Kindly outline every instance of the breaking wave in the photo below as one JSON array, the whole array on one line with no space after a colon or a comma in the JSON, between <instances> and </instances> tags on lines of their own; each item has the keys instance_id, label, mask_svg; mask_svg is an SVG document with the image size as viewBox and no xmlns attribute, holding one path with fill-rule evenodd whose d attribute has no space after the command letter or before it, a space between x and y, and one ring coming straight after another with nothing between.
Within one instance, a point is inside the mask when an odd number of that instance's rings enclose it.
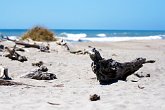
<instances>
[{"instance_id":1,"label":"breaking wave","mask_svg":"<svg viewBox=\"0 0 165 110\"><path fill-rule=\"evenodd\" d=\"M68 32L63 32L61 33L60 33L56 36L59 38L63 39L67 41L74 42L102 42L111 41L109 42L118 41L123 41L138 40L151 40L164 39L165 41L165 35L163 34L154 35L146 36L118 36L102 33L84 33L86 32L82 33L75 33L77 34L69 32L67 33ZM12 36L3 36L5 37L9 37L10 39L17 40L19 39L19 36L14 36L10 35ZM2 39L1 36L0 39Z\"/></svg>"},{"instance_id":2,"label":"breaking wave","mask_svg":"<svg viewBox=\"0 0 165 110\"><path fill-rule=\"evenodd\" d=\"M113 41L111 42L116 41L123 41L138 40L149 40L164 39L165 37L165 35L149 36L140 36L134 37L130 36L126 37L122 36L121 38L121 36L117 37L118 36L112 37L107 37L107 35L105 34L99 34L95 35L95 37L88 36L87 34L83 33L77 34L65 33L61 33L59 37L58 35L58 37L67 41L77 41L75 42L82 41L80 42L88 41L95 42L93 41L100 42Z\"/></svg>"},{"instance_id":3,"label":"breaking wave","mask_svg":"<svg viewBox=\"0 0 165 110\"><path fill-rule=\"evenodd\" d=\"M87 37L87 34L83 33L78 34L66 33L62 33L59 35L59 39L60 38L70 41L80 41L82 39Z\"/></svg>"},{"instance_id":4,"label":"breaking wave","mask_svg":"<svg viewBox=\"0 0 165 110\"><path fill-rule=\"evenodd\" d=\"M106 34L102 33L98 34L95 36L102 37L106 37Z\"/></svg>"},{"instance_id":5,"label":"breaking wave","mask_svg":"<svg viewBox=\"0 0 165 110\"><path fill-rule=\"evenodd\" d=\"M112 37L98 38L83 38L82 41L84 40L85 41L90 41L95 42L93 41L100 42L113 41L124 41L137 40L151 40L162 39L162 37L158 36L149 36L145 37Z\"/></svg>"},{"instance_id":6,"label":"breaking wave","mask_svg":"<svg viewBox=\"0 0 165 110\"><path fill-rule=\"evenodd\" d=\"M18 40L18 36L5 36L1 35L0 38L0 39L4 39L8 37L9 38L12 40Z\"/></svg>"}]
</instances>

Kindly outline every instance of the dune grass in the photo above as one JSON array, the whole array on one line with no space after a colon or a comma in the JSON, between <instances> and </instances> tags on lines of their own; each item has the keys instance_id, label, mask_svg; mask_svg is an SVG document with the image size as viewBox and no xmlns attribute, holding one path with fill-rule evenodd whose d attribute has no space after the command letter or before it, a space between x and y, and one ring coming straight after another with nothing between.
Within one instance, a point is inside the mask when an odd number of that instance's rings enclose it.
<instances>
[{"instance_id":1,"label":"dune grass","mask_svg":"<svg viewBox=\"0 0 165 110\"><path fill-rule=\"evenodd\" d=\"M37 26L34 27L26 32L21 38L22 40L29 39L29 38L35 41L56 41L57 39L53 36L55 36L54 33L47 29L43 27Z\"/></svg>"}]
</instances>

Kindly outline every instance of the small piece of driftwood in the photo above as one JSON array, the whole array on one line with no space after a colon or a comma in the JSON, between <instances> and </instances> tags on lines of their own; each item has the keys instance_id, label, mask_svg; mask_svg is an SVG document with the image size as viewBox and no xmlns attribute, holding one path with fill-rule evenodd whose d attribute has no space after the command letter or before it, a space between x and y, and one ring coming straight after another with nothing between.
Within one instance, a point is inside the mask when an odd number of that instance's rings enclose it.
<instances>
[{"instance_id":1,"label":"small piece of driftwood","mask_svg":"<svg viewBox=\"0 0 165 110\"><path fill-rule=\"evenodd\" d=\"M138 86L139 89L143 89L146 88L139 85Z\"/></svg>"},{"instance_id":2,"label":"small piece of driftwood","mask_svg":"<svg viewBox=\"0 0 165 110\"><path fill-rule=\"evenodd\" d=\"M13 60L17 60L21 62L27 61L27 58L25 56L21 56L21 55L17 53L15 49L16 49L16 44L12 50L10 48L6 47L6 50L10 53L6 55L5 56Z\"/></svg>"},{"instance_id":3,"label":"small piece of driftwood","mask_svg":"<svg viewBox=\"0 0 165 110\"><path fill-rule=\"evenodd\" d=\"M99 96L96 94L92 95L90 95L90 99L91 101L95 101L100 100L100 96Z\"/></svg>"},{"instance_id":4,"label":"small piece of driftwood","mask_svg":"<svg viewBox=\"0 0 165 110\"><path fill-rule=\"evenodd\" d=\"M36 66L39 67L43 65L44 64L43 61L40 61L36 63L32 63L32 66Z\"/></svg>"},{"instance_id":5,"label":"small piece of driftwood","mask_svg":"<svg viewBox=\"0 0 165 110\"><path fill-rule=\"evenodd\" d=\"M0 45L0 52L1 52L5 49L4 45Z\"/></svg>"},{"instance_id":6,"label":"small piece of driftwood","mask_svg":"<svg viewBox=\"0 0 165 110\"><path fill-rule=\"evenodd\" d=\"M89 52L89 54L92 61L93 61L91 65L93 71L96 75L97 76L97 80L99 80L100 84L110 84L118 81L119 80L123 80L125 81L128 76L132 74L136 71L140 69L143 65L143 64L148 63L153 63L156 61L152 60L146 61L146 58L137 58L134 60L129 62L121 63L116 61L112 59L109 59L107 60L101 57L100 53L94 48Z\"/></svg>"},{"instance_id":7,"label":"small piece of driftwood","mask_svg":"<svg viewBox=\"0 0 165 110\"><path fill-rule=\"evenodd\" d=\"M61 105L57 103L47 102L48 104L53 105Z\"/></svg>"},{"instance_id":8,"label":"small piece of driftwood","mask_svg":"<svg viewBox=\"0 0 165 110\"><path fill-rule=\"evenodd\" d=\"M34 71L32 71L28 74L23 77L25 78L29 78L39 80L50 80L57 79L56 75L50 72L48 72L48 70L46 66L40 66L39 68Z\"/></svg>"},{"instance_id":9,"label":"small piece of driftwood","mask_svg":"<svg viewBox=\"0 0 165 110\"><path fill-rule=\"evenodd\" d=\"M8 80L12 80L11 79L8 74L8 68L1 66L0 67L0 79Z\"/></svg>"},{"instance_id":10,"label":"small piece of driftwood","mask_svg":"<svg viewBox=\"0 0 165 110\"><path fill-rule=\"evenodd\" d=\"M140 75L137 73L133 75L137 76L138 78L149 77L150 77L150 74L142 75Z\"/></svg>"}]
</instances>

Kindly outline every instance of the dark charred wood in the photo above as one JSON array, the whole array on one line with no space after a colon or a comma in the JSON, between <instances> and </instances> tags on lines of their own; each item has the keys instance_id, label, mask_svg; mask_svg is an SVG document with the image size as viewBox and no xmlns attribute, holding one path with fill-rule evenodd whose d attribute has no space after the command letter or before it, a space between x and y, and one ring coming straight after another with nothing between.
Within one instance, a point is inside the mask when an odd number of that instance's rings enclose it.
<instances>
[{"instance_id":1,"label":"dark charred wood","mask_svg":"<svg viewBox=\"0 0 165 110\"><path fill-rule=\"evenodd\" d=\"M92 95L90 95L90 99L91 101L95 101L100 100L100 96L99 96L96 94Z\"/></svg>"},{"instance_id":2,"label":"dark charred wood","mask_svg":"<svg viewBox=\"0 0 165 110\"><path fill-rule=\"evenodd\" d=\"M107 60L101 57L100 53L95 48L94 47L91 52L89 52L90 57L93 62L92 62L91 66L93 71L96 75L97 76L97 80L99 80L100 84L110 84L118 81L119 80L123 80L125 81L127 77L135 72L140 69L143 65L143 64L148 63L153 63L156 61L152 60L146 61L146 58L137 58L134 60L129 62L121 63L116 61L112 59L107 59Z\"/></svg>"},{"instance_id":3,"label":"dark charred wood","mask_svg":"<svg viewBox=\"0 0 165 110\"><path fill-rule=\"evenodd\" d=\"M133 75L137 76L138 78L149 77L150 77L150 74L142 75L140 75L137 73Z\"/></svg>"},{"instance_id":4,"label":"dark charred wood","mask_svg":"<svg viewBox=\"0 0 165 110\"><path fill-rule=\"evenodd\" d=\"M13 80L9 77L8 72L8 68L0 66L0 75L1 75L0 79L9 80Z\"/></svg>"},{"instance_id":5,"label":"dark charred wood","mask_svg":"<svg viewBox=\"0 0 165 110\"><path fill-rule=\"evenodd\" d=\"M4 50L5 46L4 48L4 45L0 45L0 52Z\"/></svg>"},{"instance_id":6,"label":"dark charred wood","mask_svg":"<svg viewBox=\"0 0 165 110\"><path fill-rule=\"evenodd\" d=\"M29 78L39 80L50 80L57 79L56 75L52 73L48 72L48 71L47 67L43 66L39 67L41 68L36 69L36 70L31 72L23 77L25 78Z\"/></svg>"},{"instance_id":7,"label":"dark charred wood","mask_svg":"<svg viewBox=\"0 0 165 110\"><path fill-rule=\"evenodd\" d=\"M43 61L40 61L36 63L32 63L32 66L36 66L39 67L43 65L44 64Z\"/></svg>"},{"instance_id":8,"label":"dark charred wood","mask_svg":"<svg viewBox=\"0 0 165 110\"><path fill-rule=\"evenodd\" d=\"M21 83L12 81L6 80L0 80L0 86L6 86L19 85L24 85Z\"/></svg>"}]
</instances>

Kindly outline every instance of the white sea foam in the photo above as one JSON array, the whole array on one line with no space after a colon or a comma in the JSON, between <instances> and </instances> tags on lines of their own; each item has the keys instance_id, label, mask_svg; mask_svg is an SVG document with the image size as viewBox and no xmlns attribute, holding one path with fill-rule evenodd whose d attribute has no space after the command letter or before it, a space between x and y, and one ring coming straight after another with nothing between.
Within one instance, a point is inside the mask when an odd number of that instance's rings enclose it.
<instances>
[{"instance_id":1,"label":"white sea foam","mask_svg":"<svg viewBox=\"0 0 165 110\"><path fill-rule=\"evenodd\" d=\"M111 42L116 41L123 41L138 40L151 40L162 39L162 37L158 36L149 36L145 37L104 37L100 38L96 37L90 38L87 37L81 38L76 39L78 38L71 38L63 37L59 37L65 40L72 41L90 41L95 42L93 41L100 42L113 41Z\"/></svg>"},{"instance_id":2,"label":"white sea foam","mask_svg":"<svg viewBox=\"0 0 165 110\"><path fill-rule=\"evenodd\" d=\"M17 40L18 38L18 36L9 36L7 37L13 40Z\"/></svg>"},{"instance_id":3,"label":"white sea foam","mask_svg":"<svg viewBox=\"0 0 165 110\"><path fill-rule=\"evenodd\" d=\"M108 41L123 41L136 40L150 40L163 39L159 36L149 36L145 37L112 37L98 38L84 38L80 40L85 41L91 41L102 42L105 41L103 42Z\"/></svg>"},{"instance_id":4,"label":"white sea foam","mask_svg":"<svg viewBox=\"0 0 165 110\"><path fill-rule=\"evenodd\" d=\"M60 38L64 39L65 40L75 41L79 41L83 38L87 37L87 34L83 33L78 34L66 33L61 33L59 37Z\"/></svg>"},{"instance_id":5,"label":"white sea foam","mask_svg":"<svg viewBox=\"0 0 165 110\"><path fill-rule=\"evenodd\" d=\"M102 33L98 34L95 36L102 37L106 37L106 34Z\"/></svg>"}]
</instances>

